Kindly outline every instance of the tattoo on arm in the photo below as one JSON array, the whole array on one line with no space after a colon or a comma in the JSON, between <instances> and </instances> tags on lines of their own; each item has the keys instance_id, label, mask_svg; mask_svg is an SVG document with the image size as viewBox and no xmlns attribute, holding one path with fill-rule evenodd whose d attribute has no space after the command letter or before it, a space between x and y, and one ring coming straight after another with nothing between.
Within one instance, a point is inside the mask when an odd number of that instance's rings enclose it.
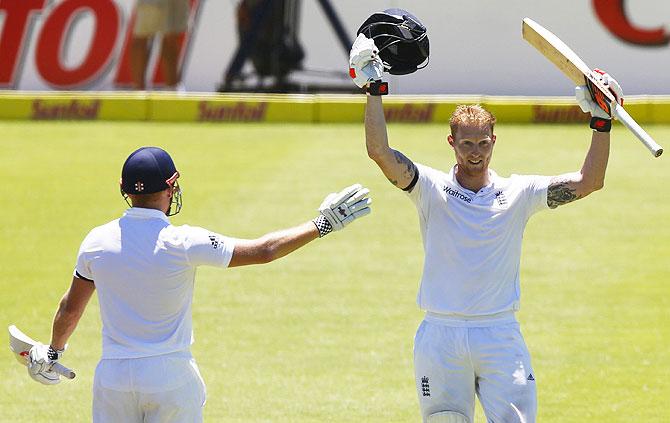
<instances>
[{"instance_id":1,"label":"tattoo on arm","mask_svg":"<svg viewBox=\"0 0 670 423\"><path fill-rule=\"evenodd\" d=\"M417 170L415 165L412 161L399 151L394 150L394 154L397 164L405 166L401 173L404 180L409 181L413 180ZM399 181L389 178L388 179L393 185L398 186Z\"/></svg>"},{"instance_id":2,"label":"tattoo on arm","mask_svg":"<svg viewBox=\"0 0 670 423\"><path fill-rule=\"evenodd\" d=\"M547 195L547 203L550 208L555 208L561 205L569 203L580 198L580 196L575 193L576 189L569 186L569 181L563 180L556 180L549 184Z\"/></svg>"}]
</instances>

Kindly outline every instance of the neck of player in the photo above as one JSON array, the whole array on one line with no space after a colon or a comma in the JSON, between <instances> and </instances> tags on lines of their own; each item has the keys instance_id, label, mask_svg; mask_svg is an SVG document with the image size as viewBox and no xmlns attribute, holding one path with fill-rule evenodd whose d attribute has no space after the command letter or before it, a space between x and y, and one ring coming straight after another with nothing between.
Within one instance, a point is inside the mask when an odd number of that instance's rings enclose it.
<instances>
[{"instance_id":1,"label":"neck of player","mask_svg":"<svg viewBox=\"0 0 670 423\"><path fill-rule=\"evenodd\" d=\"M490 179L488 170L488 166L481 169L469 169L467 165L463 166L457 163L455 171L455 175L456 179L461 186L475 193L490 183Z\"/></svg>"}]
</instances>

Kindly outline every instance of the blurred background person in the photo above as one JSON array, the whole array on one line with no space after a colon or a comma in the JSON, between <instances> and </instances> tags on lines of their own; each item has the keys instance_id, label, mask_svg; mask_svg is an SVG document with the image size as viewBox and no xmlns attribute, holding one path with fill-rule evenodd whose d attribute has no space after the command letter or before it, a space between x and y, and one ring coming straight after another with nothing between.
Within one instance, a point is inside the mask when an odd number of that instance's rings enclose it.
<instances>
[{"instance_id":1,"label":"blurred background person","mask_svg":"<svg viewBox=\"0 0 670 423\"><path fill-rule=\"evenodd\" d=\"M146 72L154 39L157 35L161 34L160 59L163 65L166 88L183 91L179 66L179 38L188 28L189 9L188 0L137 0L135 24L133 30L131 49L131 69L134 89L146 90Z\"/></svg>"}]
</instances>

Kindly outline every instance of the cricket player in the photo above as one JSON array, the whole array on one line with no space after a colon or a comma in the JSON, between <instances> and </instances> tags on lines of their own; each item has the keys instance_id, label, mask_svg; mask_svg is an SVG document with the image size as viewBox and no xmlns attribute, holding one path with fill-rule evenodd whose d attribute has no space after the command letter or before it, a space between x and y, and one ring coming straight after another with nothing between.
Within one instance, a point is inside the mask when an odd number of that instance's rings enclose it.
<instances>
[{"instance_id":1,"label":"cricket player","mask_svg":"<svg viewBox=\"0 0 670 423\"><path fill-rule=\"evenodd\" d=\"M415 382L423 421L431 423L473 423L476 394L490 423L536 422L536 377L515 313L519 310L520 288L519 273L522 236L528 219L537 212L558 207L584 197L602 188L609 154L611 120L592 100L585 87L576 87L577 100L583 111L591 113L591 143L581 170L554 177L522 175L500 176L489 167L496 141L494 116L479 105L462 105L451 115L448 142L454 152L456 164L442 171L415 162L389 146L381 97L388 89L380 89L383 64L374 41L361 34L353 45L350 56L350 73L356 84L368 92L365 119L366 147L369 156L393 185L404 191L417 208L425 255L422 278L417 298L418 306L427 312L416 333L414 345ZM623 102L622 92L617 82L604 72L596 70L596 74L611 90L619 102Z\"/></svg>"},{"instance_id":2,"label":"cricket player","mask_svg":"<svg viewBox=\"0 0 670 423\"><path fill-rule=\"evenodd\" d=\"M171 225L169 218L181 210L181 192L178 182L180 175L168 153L158 147L144 147L133 152L124 163L120 185L122 193L131 206L120 218L93 229L81 244L71 285L63 297L54 318L50 345L37 344L30 350L28 370L32 378L44 384L59 383L59 375L50 369L60 358L93 292L98 294L102 324L102 357L96 369L93 387L93 421L97 423L172 422L201 422L205 396L205 386L190 351L192 341L192 300L196 268L205 265L224 268L271 262L334 230L341 229L355 219L370 213L368 191L357 184L326 197L315 219L291 228L267 234L257 239L235 239L199 227Z\"/></svg>"}]
</instances>

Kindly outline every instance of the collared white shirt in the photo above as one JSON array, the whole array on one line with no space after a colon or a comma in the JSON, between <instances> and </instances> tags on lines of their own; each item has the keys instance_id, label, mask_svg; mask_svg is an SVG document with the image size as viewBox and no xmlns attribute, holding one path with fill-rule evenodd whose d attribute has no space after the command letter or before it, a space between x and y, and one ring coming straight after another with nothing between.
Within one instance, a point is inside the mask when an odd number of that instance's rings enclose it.
<instances>
[{"instance_id":1,"label":"collared white shirt","mask_svg":"<svg viewBox=\"0 0 670 423\"><path fill-rule=\"evenodd\" d=\"M459 316L487 316L519 309L520 291L519 273L522 237L528 219L536 212L547 208L547 188L551 177L523 175L512 175L508 178L500 177L490 169L490 183L476 193L462 187L455 178L455 165L448 174L417 163L419 176L416 185L408 195L417 207L425 255L422 279L416 302L421 309L440 314Z\"/></svg>"},{"instance_id":2,"label":"collared white shirt","mask_svg":"<svg viewBox=\"0 0 670 423\"><path fill-rule=\"evenodd\" d=\"M191 310L196 267L202 265L227 267L232 257L235 240L199 227L171 225L166 215L161 210L138 208L129 208L121 218L93 229L82 242L79 252L75 272L77 276L94 281L99 300L102 323L102 358L132 358L153 356L178 351L188 350L192 342L192 321Z\"/></svg>"}]
</instances>

